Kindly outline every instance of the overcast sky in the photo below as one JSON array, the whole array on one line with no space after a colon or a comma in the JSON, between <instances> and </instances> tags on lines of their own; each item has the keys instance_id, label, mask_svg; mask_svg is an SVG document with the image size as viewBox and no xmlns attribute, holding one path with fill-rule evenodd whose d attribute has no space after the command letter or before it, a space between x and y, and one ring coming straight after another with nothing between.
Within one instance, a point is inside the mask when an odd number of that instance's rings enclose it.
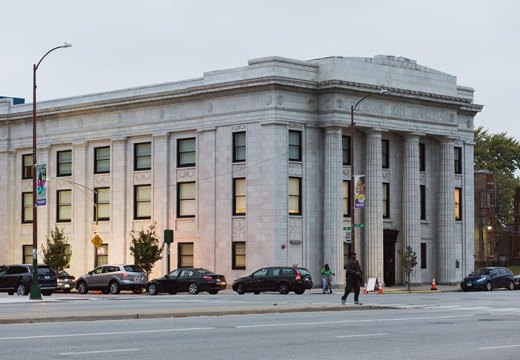
<instances>
[{"instance_id":1,"label":"overcast sky","mask_svg":"<svg viewBox=\"0 0 520 360\"><path fill-rule=\"evenodd\" d=\"M304 60L330 56L372 57L376 55L402 56L415 60L418 64L457 76L458 84L475 88L475 102L484 105L484 111L476 116L475 126L485 126L493 133L505 132L520 140L519 119L512 105L520 101L520 78L519 71L520 49L520 1L512 0L295 0L228 1L224 0L102 0L74 1L8 0L0 4L0 95L26 98L26 102L32 102L32 67L48 50L65 42L73 43L73 47L56 51L44 60L38 70L38 101L201 77L206 71L245 66L249 59L274 55Z\"/></svg>"}]
</instances>

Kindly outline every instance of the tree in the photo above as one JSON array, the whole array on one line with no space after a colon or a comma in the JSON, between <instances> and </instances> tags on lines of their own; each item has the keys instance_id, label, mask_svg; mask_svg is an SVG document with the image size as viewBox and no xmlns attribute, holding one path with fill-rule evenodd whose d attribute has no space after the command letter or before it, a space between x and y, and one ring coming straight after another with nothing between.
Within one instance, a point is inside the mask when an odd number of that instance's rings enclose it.
<instances>
[{"instance_id":1,"label":"tree","mask_svg":"<svg viewBox=\"0 0 520 360\"><path fill-rule=\"evenodd\" d=\"M55 226L54 230L51 230L50 239L47 236L47 247L44 245L42 246L43 262L48 265L52 268L56 270L62 270L69 267L71 257L72 253L71 248L69 243L68 245L67 239L64 234L63 230Z\"/></svg>"},{"instance_id":2,"label":"tree","mask_svg":"<svg viewBox=\"0 0 520 360\"><path fill-rule=\"evenodd\" d=\"M150 224L147 230L142 229L137 232L133 230L131 232L132 242L131 240L130 251L135 260L135 264L141 266L148 276L156 262L162 259L162 252L165 244L160 245L158 236L156 232L156 222Z\"/></svg>"},{"instance_id":3,"label":"tree","mask_svg":"<svg viewBox=\"0 0 520 360\"><path fill-rule=\"evenodd\" d=\"M475 169L486 169L492 171L495 176L497 191L497 205L496 214L498 222L500 226L495 230L497 235L508 225L513 223L514 219L514 196L516 187L520 186L520 179L515 176L515 172L520 170L520 142L508 136L505 132L497 134L490 134L482 127L478 127L474 133L475 146L474 155Z\"/></svg>"},{"instance_id":4,"label":"tree","mask_svg":"<svg viewBox=\"0 0 520 360\"><path fill-rule=\"evenodd\" d=\"M407 246L404 252L398 250L398 255L399 253L401 267L403 272L406 276L407 282L407 288L409 292L411 292L410 287L410 275L412 271L417 264L417 258L416 254L410 246Z\"/></svg>"}]
</instances>

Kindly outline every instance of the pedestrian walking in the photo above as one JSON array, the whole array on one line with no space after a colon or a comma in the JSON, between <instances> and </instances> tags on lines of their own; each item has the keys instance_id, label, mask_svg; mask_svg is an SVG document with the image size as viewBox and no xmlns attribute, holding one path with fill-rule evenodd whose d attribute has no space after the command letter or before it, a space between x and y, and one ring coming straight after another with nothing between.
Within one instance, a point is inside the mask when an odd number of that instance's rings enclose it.
<instances>
[{"instance_id":1,"label":"pedestrian walking","mask_svg":"<svg viewBox=\"0 0 520 360\"><path fill-rule=\"evenodd\" d=\"M328 290L331 295L332 293L332 277L336 275L331 271L331 270L328 264L325 264L323 269L321 270L322 282L322 291L324 295Z\"/></svg>"},{"instance_id":2,"label":"pedestrian walking","mask_svg":"<svg viewBox=\"0 0 520 360\"><path fill-rule=\"evenodd\" d=\"M363 304L359 302L360 287L362 282L363 277L363 273L359 262L356 258L356 253L351 253L351 256L349 260L346 265L346 283L344 295L341 298L341 303L344 305L348 296L353 289L354 291L354 304L361 305Z\"/></svg>"}]
</instances>

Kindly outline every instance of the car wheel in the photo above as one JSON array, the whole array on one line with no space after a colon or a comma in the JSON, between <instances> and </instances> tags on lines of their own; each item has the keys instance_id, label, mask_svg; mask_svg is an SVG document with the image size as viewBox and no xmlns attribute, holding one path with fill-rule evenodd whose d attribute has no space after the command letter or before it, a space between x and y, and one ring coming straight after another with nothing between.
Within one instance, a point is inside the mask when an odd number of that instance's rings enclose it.
<instances>
[{"instance_id":1,"label":"car wheel","mask_svg":"<svg viewBox=\"0 0 520 360\"><path fill-rule=\"evenodd\" d=\"M491 282L487 282L485 286L486 291L491 291L492 289L492 287Z\"/></svg>"},{"instance_id":2,"label":"car wheel","mask_svg":"<svg viewBox=\"0 0 520 360\"><path fill-rule=\"evenodd\" d=\"M289 285L287 283L283 282L278 285L278 290L280 294L285 295L289 293Z\"/></svg>"},{"instance_id":3,"label":"car wheel","mask_svg":"<svg viewBox=\"0 0 520 360\"><path fill-rule=\"evenodd\" d=\"M156 295L158 294L157 289L157 288L156 284L152 283L149 286L148 284L147 292L151 295Z\"/></svg>"},{"instance_id":4,"label":"car wheel","mask_svg":"<svg viewBox=\"0 0 520 360\"><path fill-rule=\"evenodd\" d=\"M77 288L79 294L86 294L88 293L88 289L86 283L82 281L83 282L78 283Z\"/></svg>"},{"instance_id":5,"label":"car wheel","mask_svg":"<svg viewBox=\"0 0 520 360\"><path fill-rule=\"evenodd\" d=\"M48 296L52 295L52 291L42 291L42 293L44 296Z\"/></svg>"},{"instance_id":6,"label":"car wheel","mask_svg":"<svg viewBox=\"0 0 520 360\"><path fill-rule=\"evenodd\" d=\"M241 283L240 283L237 285L236 292L240 295L246 294L244 293L246 292L245 285Z\"/></svg>"},{"instance_id":7,"label":"car wheel","mask_svg":"<svg viewBox=\"0 0 520 360\"><path fill-rule=\"evenodd\" d=\"M218 294L218 290L210 290L208 291L209 293L210 294L214 295Z\"/></svg>"},{"instance_id":8,"label":"car wheel","mask_svg":"<svg viewBox=\"0 0 520 360\"><path fill-rule=\"evenodd\" d=\"M295 290L295 292L297 295L301 295L304 294L305 290L306 289L299 289Z\"/></svg>"},{"instance_id":9,"label":"car wheel","mask_svg":"<svg viewBox=\"0 0 520 360\"><path fill-rule=\"evenodd\" d=\"M199 293L199 288L197 284L195 283L191 283L188 288L189 293L193 295L195 295Z\"/></svg>"},{"instance_id":10,"label":"car wheel","mask_svg":"<svg viewBox=\"0 0 520 360\"><path fill-rule=\"evenodd\" d=\"M259 295L260 293L260 291L254 291L255 296L256 295Z\"/></svg>"},{"instance_id":11,"label":"car wheel","mask_svg":"<svg viewBox=\"0 0 520 360\"><path fill-rule=\"evenodd\" d=\"M117 281L112 281L109 285L109 292L112 294L119 294L120 290L120 287Z\"/></svg>"},{"instance_id":12,"label":"car wheel","mask_svg":"<svg viewBox=\"0 0 520 360\"><path fill-rule=\"evenodd\" d=\"M143 288L138 288L140 289L135 289L131 291L135 294L142 294L143 292Z\"/></svg>"},{"instance_id":13,"label":"car wheel","mask_svg":"<svg viewBox=\"0 0 520 360\"><path fill-rule=\"evenodd\" d=\"M17 295L23 296L27 295L27 286L26 288L25 284L20 284L16 287L16 291Z\"/></svg>"},{"instance_id":14,"label":"car wheel","mask_svg":"<svg viewBox=\"0 0 520 360\"><path fill-rule=\"evenodd\" d=\"M508 285L508 290L514 290L515 288L514 282L512 281L510 281Z\"/></svg>"}]
</instances>

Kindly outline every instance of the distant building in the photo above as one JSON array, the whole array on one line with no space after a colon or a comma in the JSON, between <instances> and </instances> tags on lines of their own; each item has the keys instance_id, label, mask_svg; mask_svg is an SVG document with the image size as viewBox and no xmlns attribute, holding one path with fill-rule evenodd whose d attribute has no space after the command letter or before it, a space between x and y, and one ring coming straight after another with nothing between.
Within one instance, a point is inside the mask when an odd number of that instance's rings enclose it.
<instances>
[{"instance_id":1,"label":"distant building","mask_svg":"<svg viewBox=\"0 0 520 360\"><path fill-rule=\"evenodd\" d=\"M496 249L495 234L495 230L497 223L496 215L497 203L496 183L494 174L488 170L476 170L475 174L475 262L476 266L491 266L497 263L498 259L495 254Z\"/></svg>"},{"instance_id":2,"label":"distant building","mask_svg":"<svg viewBox=\"0 0 520 360\"><path fill-rule=\"evenodd\" d=\"M38 236L40 247L55 225L63 229L72 246L71 272L77 276L102 263L132 263L129 232L156 222L161 236L164 228L174 229L171 265L206 267L233 279L263 266L297 264L308 268L319 285L319 270L328 262L339 284L344 282L344 259L353 246L368 277L375 277L389 285L403 282L397 251L411 245L418 257L418 264L412 274L412 283L430 283L433 277L440 283L456 283L474 267L474 117L483 107L473 103L474 89L457 84L457 78L402 57L378 56L371 58L332 57L305 61L274 57L251 60L245 67L207 72L202 78L55 100L38 103L38 162L47 164L47 205L38 208ZM31 104L15 105L10 99L0 100L0 178L0 218L2 223L0 263L31 262L32 244L32 151ZM351 164L355 164L355 175L365 175L365 206L355 210L356 232L354 244L349 244L347 229L352 225ZM390 92L365 99L355 111L355 137L351 138L351 107L364 97L379 90L383 86ZM104 244L96 250L91 243L95 214L94 199L98 205L99 234ZM166 258L153 269L157 277L166 271ZM350 150L351 140L355 143L353 155Z\"/></svg>"},{"instance_id":3,"label":"distant building","mask_svg":"<svg viewBox=\"0 0 520 360\"><path fill-rule=\"evenodd\" d=\"M500 264L515 265L520 265L520 187L516 189L514 199L514 224L507 226L502 238L497 244L497 258Z\"/></svg>"}]
</instances>

